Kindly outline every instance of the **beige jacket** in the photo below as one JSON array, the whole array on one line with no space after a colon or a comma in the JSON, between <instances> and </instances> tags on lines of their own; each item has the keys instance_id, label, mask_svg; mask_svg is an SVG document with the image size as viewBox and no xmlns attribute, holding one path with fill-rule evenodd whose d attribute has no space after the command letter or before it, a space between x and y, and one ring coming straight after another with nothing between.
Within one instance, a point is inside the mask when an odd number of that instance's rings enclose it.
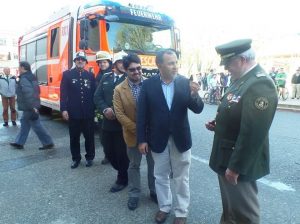
<instances>
[{"instance_id":1,"label":"beige jacket","mask_svg":"<svg viewBox=\"0 0 300 224\"><path fill-rule=\"evenodd\" d=\"M114 109L116 116L118 120L121 124L122 126L124 139L128 147L136 147L137 142L136 137L136 103L129 86L127 78L123 81L123 82L116 87L114 91L113 102Z\"/></svg>"}]
</instances>

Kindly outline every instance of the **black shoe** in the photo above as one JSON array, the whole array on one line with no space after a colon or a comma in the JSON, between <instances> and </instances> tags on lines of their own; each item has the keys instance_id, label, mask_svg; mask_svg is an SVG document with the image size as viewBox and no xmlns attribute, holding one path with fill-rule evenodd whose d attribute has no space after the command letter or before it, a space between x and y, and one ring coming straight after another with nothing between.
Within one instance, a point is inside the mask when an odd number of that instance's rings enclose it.
<instances>
[{"instance_id":1,"label":"black shoe","mask_svg":"<svg viewBox=\"0 0 300 224\"><path fill-rule=\"evenodd\" d=\"M129 209L130 210L134 210L138 207L138 203L139 199L138 197L130 197L128 200L127 205Z\"/></svg>"},{"instance_id":2,"label":"black shoe","mask_svg":"<svg viewBox=\"0 0 300 224\"><path fill-rule=\"evenodd\" d=\"M71 165L71 169L74 169L78 167L80 163L80 161L73 161Z\"/></svg>"},{"instance_id":3,"label":"black shoe","mask_svg":"<svg viewBox=\"0 0 300 224\"><path fill-rule=\"evenodd\" d=\"M93 164L93 160L87 160L86 163L86 167L91 167Z\"/></svg>"},{"instance_id":4,"label":"black shoe","mask_svg":"<svg viewBox=\"0 0 300 224\"><path fill-rule=\"evenodd\" d=\"M45 145L41 147L39 147L39 151L40 150L52 149L54 146L54 144L47 144L49 145Z\"/></svg>"},{"instance_id":5,"label":"black shoe","mask_svg":"<svg viewBox=\"0 0 300 224\"><path fill-rule=\"evenodd\" d=\"M150 196L151 200L157 204L158 204L157 194L155 193L150 193Z\"/></svg>"},{"instance_id":6,"label":"black shoe","mask_svg":"<svg viewBox=\"0 0 300 224\"><path fill-rule=\"evenodd\" d=\"M17 125L16 121L12 121L12 125L15 126Z\"/></svg>"},{"instance_id":7,"label":"black shoe","mask_svg":"<svg viewBox=\"0 0 300 224\"><path fill-rule=\"evenodd\" d=\"M105 157L101 162L102 165L105 165L110 163L108 159Z\"/></svg>"},{"instance_id":8,"label":"black shoe","mask_svg":"<svg viewBox=\"0 0 300 224\"><path fill-rule=\"evenodd\" d=\"M110 193L111 191L113 193L118 192L124 189L127 185L128 184L119 184L115 183L110 189Z\"/></svg>"},{"instance_id":9,"label":"black shoe","mask_svg":"<svg viewBox=\"0 0 300 224\"><path fill-rule=\"evenodd\" d=\"M15 143L10 143L11 146L17 149L23 149L24 148L23 145L22 145Z\"/></svg>"},{"instance_id":10,"label":"black shoe","mask_svg":"<svg viewBox=\"0 0 300 224\"><path fill-rule=\"evenodd\" d=\"M6 127L8 127L8 122L4 122L3 126Z\"/></svg>"}]
</instances>

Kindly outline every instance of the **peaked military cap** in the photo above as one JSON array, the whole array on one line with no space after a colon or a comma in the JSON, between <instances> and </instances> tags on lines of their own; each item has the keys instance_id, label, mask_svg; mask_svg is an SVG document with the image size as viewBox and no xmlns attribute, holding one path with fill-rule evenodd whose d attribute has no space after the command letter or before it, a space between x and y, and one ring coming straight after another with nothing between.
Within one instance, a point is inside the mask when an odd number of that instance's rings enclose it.
<instances>
[{"instance_id":1,"label":"peaked military cap","mask_svg":"<svg viewBox=\"0 0 300 224\"><path fill-rule=\"evenodd\" d=\"M250 39L238 39L240 40L236 40L220 45L215 47L216 51L221 57L221 61L220 65L225 65L229 58L230 58L240 54L250 49L251 47L252 40Z\"/></svg>"}]
</instances>

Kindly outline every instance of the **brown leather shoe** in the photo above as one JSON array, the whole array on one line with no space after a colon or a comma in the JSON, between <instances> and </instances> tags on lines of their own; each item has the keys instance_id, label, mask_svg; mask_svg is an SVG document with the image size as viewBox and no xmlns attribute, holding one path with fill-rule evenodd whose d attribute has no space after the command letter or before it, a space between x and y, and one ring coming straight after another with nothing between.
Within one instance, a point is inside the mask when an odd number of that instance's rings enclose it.
<instances>
[{"instance_id":1,"label":"brown leather shoe","mask_svg":"<svg viewBox=\"0 0 300 224\"><path fill-rule=\"evenodd\" d=\"M174 222L173 220L173 224L186 224L187 222L186 221L186 217L175 217Z\"/></svg>"},{"instance_id":2,"label":"brown leather shoe","mask_svg":"<svg viewBox=\"0 0 300 224\"><path fill-rule=\"evenodd\" d=\"M170 213L164 212L159 210L156 214L155 219L156 223L161 224L165 222L169 214Z\"/></svg>"}]
</instances>

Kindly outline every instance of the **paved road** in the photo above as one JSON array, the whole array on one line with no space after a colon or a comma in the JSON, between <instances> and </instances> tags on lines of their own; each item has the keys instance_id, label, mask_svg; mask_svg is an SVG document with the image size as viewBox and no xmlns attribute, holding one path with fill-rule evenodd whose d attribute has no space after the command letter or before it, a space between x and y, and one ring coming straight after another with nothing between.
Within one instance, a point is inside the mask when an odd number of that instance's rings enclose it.
<instances>
[{"instance_id":1,"label":"paved road","mask_svg":"<svg viewBox=\"0 0 300 224\"><path fill-rule=\"evenodd\" d=\"M104 166L99 163L103 154L98 142L96 154L95 165L87 169L83 164L76 170L70 170L70 159L67 124L55 117L42 116L43 122L55 140L56 148L48 151L38 151L40 144L36 136L31 133L23 151L9 148L8 142L13 140L18 130L18 127L0 128L0 224L34 224L38 223L47 224L84 224L91 223L110 224L119 223L126 224L153 223L153 217L157 209L157 205L150 201L146 185L146 167L144 158L141 170L143 186L143 190L139 208L134 211L129 211L126 206L127 198L127 190L114 194L107 192L115 178L115 171L108 165ZM300 136L300 113L296 113L278 110L270 133L271 155L271 174L259 181L259 197L261 205L262 224L300 224L300 154L299 150ZM188 219L188 223L201 224L213 224L218 223L221 210L221 204L219 190L216 176L209 168L207 164L209 157L213 135L204 128L204 123L215 116L216 106L207 104L201 115L190 114L190 118L193 138L193 146L192 151L193 157L190 176L191 196L190 214ZM171 223L173 217L171 216L166 223Z\"/></svg>"}]
</instances>

